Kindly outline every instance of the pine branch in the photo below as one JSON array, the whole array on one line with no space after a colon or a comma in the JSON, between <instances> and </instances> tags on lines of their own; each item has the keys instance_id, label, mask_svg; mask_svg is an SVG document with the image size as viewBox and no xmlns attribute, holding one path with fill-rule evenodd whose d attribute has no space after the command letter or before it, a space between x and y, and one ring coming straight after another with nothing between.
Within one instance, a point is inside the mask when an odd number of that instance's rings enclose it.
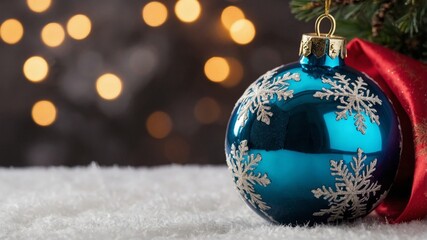
<instances>
[{"instance_id":1,"label":"pine branch","mask_svg":"<svg viewBox=\"0 0 427 240\"><path fill-rule=\"evenodd\" d=\"M324 12L324 0L293 0L290 2L291 8L291 13L295 14L296 18L300 20L309 21L317 17ZM357 14L361 10L360 2L369 5L373 3L368 0L333 0L330 12L335 14L342 15L345 20Z\"/></svg>"},{"instance_id":2,"label":"pine branch","mask_svg":"<svg viewBox=\"0 0 427 240\"><path fill-rule=\"evenodd\" d=\"M427 30L427 0L344 0L333 0L330 12L337 20L338 27L337 34L350 38L357 37L366 39L380 44L417 59L427 62ZM292 0L290 3L292 12L298 20L308 21L314 19L324 12L324 0Z\"/></svg>"}]
</instances>

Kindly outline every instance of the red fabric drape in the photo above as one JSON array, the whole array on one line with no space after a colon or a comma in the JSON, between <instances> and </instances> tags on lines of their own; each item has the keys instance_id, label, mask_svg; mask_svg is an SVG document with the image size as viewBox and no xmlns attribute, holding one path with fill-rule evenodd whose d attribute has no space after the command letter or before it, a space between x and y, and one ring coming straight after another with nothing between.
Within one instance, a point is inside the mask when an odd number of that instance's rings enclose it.
<instances>
[{"instance_id":1,"label":"red fabric drape","mask_svg":"<svg viewBox=\"0 0 427 240\"><path fill-rule=\"evenodd\" d=\"M359 39L354 39L348 45L348 56L346 63L350 66L371 76L382 88L391 99L400 119L403 135L403 151L398 173L394 184L385 201L375 210L381 215L386 217L389 222L396 223L424 218L427 214L427 65L408 57L376 44Z\"/></svg>"}]
</instances>

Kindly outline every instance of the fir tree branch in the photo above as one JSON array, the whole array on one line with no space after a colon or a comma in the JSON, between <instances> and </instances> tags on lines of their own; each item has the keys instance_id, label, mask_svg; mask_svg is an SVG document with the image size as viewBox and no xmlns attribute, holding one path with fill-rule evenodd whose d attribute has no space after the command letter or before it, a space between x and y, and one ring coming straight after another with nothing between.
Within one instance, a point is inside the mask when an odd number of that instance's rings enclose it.
<instances>
[{"instance_id":1,"label":"fir tree branch","mask_svg":"<svg viewBox=\"0 0 427 240\"><path fill-rule=\"evenodd\" d=\"M359 37L375 42L395 50L419 60L427 62L427 28L427 0L343 0L333 0L330 12L337 20L338 26L337 33L348 38ZM324 12L324 0L292 0L290 4L292 12L298 20L309 21L316 18Z\"/></svg>"}]
</instances>

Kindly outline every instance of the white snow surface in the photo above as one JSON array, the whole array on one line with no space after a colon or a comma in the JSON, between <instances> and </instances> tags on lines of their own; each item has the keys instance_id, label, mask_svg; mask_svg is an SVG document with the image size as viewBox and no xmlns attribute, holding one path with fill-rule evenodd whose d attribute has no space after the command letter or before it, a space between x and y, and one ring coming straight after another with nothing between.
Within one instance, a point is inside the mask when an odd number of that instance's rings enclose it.
<instances>
[{"instance_id":1,"label":"white snow surface","mask_svg":"<svg viewBox=\"0 0 427 240\"><path fill-rule=\"evenodd\" d=\"M186 239L339 239L388 239L427 239L427 220L393 225L382 223L373 215L359 221L336 226L324 225L313 227L296 227L272 225L262 219L246 206L234 188L230 174L225 166L167 166L152 168L122 168L114 167L104 168L93 164L88 167L72 168L58 167L44 168L0 169L0 239Z\"/></svg>"}]
</instances>

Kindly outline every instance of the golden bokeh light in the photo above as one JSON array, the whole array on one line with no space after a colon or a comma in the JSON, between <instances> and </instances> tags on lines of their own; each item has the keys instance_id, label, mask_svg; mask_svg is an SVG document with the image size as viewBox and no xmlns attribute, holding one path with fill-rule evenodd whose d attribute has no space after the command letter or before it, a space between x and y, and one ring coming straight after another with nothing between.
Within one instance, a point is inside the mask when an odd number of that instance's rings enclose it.
<instances>
[{"instance_id":1,"label":"golden bokeh light","mask_svg":"<svg viewBox=\"0 0 427 240\"><path fill-rule=\"evenodd\" d=\"M96 84L96 90L100 97L106 100L113 100L120 96L120 95L122 91L122 81L119 77L115 75L110 73L107 73L102 75L97 79Z\"/></svg>"},{"instance_id":2,"label":"golden bokeh light","mask_svg":"<svg viewBox=\"0 0 427 240\"><path fill-rule=\"evenodd\" d=\"M171 137L166 140L164 147L164 153L166 158L172 163L177 163L182 164L188 162L190 154L190 146L188 142L184 139L180 137Z\"/></svg>"},{"instance_id":3,"label":"golden bokeh light","mask_svg":"<svg viewBox=\"0 0 427 240\"><path fill-rule=\"evenodd\" d=\"M69 35L74 39L78 40L82 40L84 39L90 34L92 25L90 19L86 16L82 14L77 14L70 18L67 23L66 28Z\"/></svg>"},{"instance_id":4,"label":"golden bokeh light","mask_svg":"<svg viewBox=\"0 0 427 240\"><path fill-rule=\"evenodd\" d=\"M220 82L221 85L227 88L231 88L237 86L241 81L243 79L244 71L243 67L239 60L229 57L231 58L226 58L226 59L229 64L230 68L230 72L228 77L222 82Z\"/></svg>"},{"instance_id":5,"label":"golden bokeh light","mask_svg":"<svg viewBox=\"0 0 427 240\"><path fill-rule=\"evenodd\" d=\"M235 6L229 6L222 11L221 17L221 21L224 27L228 30L231 28L232 24L238 20L246 18L245 17L244 12L239 8Z\"/></svg>"},{"instance_id":6,"label":"golden bokeh light","mask_svg":"<svg viewBox=\"0 0 427 240\"><path fill-rule=\"evenodd\" d=\"M24 75L29 81L34 82L40 82L44 80L48 74L49 70L49 66L47 62L43 57L37 56L33 56L26 60L23 66L23 71Z\"/></svg>"},{"instance_id":7,"label":"golden bokeh light","mask_svg":"<svg viewBox=\"0 0 427 240\"><path fill-rule=\"evenodd\" d=\"M142 17L145 23L150 26L153 27L157 27L163 25L167 19L168 15L168 12L166 6L162 3L156 1L152 1L145 5L142 10Z\"/></svg>"},{"instance_id":8,"label":"golden bokeh light","mask_svg":"<svg viewBox=\"0 0 427 240\"><path fill-rule=\"evenodd\" d=\"M250 43L254 38L256 33L255 27L252 22L246 19L240 19L233 23L230 29L230 34L232 39L237 43L243 45Z\"/></svg>"},{"instance_id":9,"label":"golden bokeh light","mask_svg":"<svg viewBox=\"0 0 427 240\"><path fill-rule=\"evenodd\" d=\"M196 21L199 17L201 13L201 7L200 3L196 0L178 0L176 4L175 5L175 13L179 20L183 22L190 23Z\"/></svg>"},{"instance_id":10,"label":"golden bokeh light","mask_svg":"<svg viewBox=\"0 0 427 240\"><path fill-rule=\"evenodd\" d=\"M60 45L61 45L64 40L65 36L65 32L63 28L59 23L53 23L50 23L43 27L41 34L42 41L48 46L51 47L56 47Z\"/></svg>"},{"instance_id":11,"label":"golden bokeh light","mask_svg":"<svg viewBox=\"0 0 427 240\"><path fill-rule=\"evenodd\" d=\"M38 13L41 13L45 11L49 8L51 4L51 0L27 0L27 4L31 11Z\"/></svg>"},{"instance_id":12,"label":"golden bokeh light","mask_svg":"<svg viewBox=\"0 0 427 240\"><path fill-rule=\"evenodd\" d=\"M147 119L146 123L146 127L149 134L154 138L158 139L162 139L168 136L172 129L172 121L170 117L167 113L161 111L157 111L150 114L150 115Z\"/></svg>"},{"instance_id":13,"label":"golden bokeh light","mask_svg":"<svg viewBox=\"0 0 427 240\"><path fill-rule=\"evenodd\" d=\"M57 111L55 105L50 101L46 100L42 100L35 103L32 108L32 118L34 122L38 125L43 126L48 126L54 123L56 119L57 115Z\"/></svg>"},{"instance_id":14,"label":"golden bokeh light","mask_svg":"<svg viewBox=\"0 0 427 240\"><path fill-rule=\"evenodd\" d=\"M230 71L230 67L226 59L221 57L212 57L205 63L204 67L204 71L206 76L210 81L215 82L221 82L225 80L229 75Z\"/></svg>"},{"instance_id":15,"label":"golden bokeh light","mask_svg":"<svg viewBox=\"0 0 427 240\"><path fill-rule=\"evenodd\" d=\"M1 24L0 31L0 35L4 42L8 44L15 44L19 42L22 38L24 33L24 29L22 24L16 19L7 19Z\"/></svg>"},{"instance_id":16,"label":"golden bokeh light","mask_svg":"<svg viewBox=\"0 0 427 240\"><path fill-rule=\"evenodd\" d=\"M213 123L219 119L221 115L221 110L220 106L215 99L209 98L211 97L204 97L197 102L194 109L194 115L197 121L203 124L209 124Z\"/></svg>"}]
</instances>

